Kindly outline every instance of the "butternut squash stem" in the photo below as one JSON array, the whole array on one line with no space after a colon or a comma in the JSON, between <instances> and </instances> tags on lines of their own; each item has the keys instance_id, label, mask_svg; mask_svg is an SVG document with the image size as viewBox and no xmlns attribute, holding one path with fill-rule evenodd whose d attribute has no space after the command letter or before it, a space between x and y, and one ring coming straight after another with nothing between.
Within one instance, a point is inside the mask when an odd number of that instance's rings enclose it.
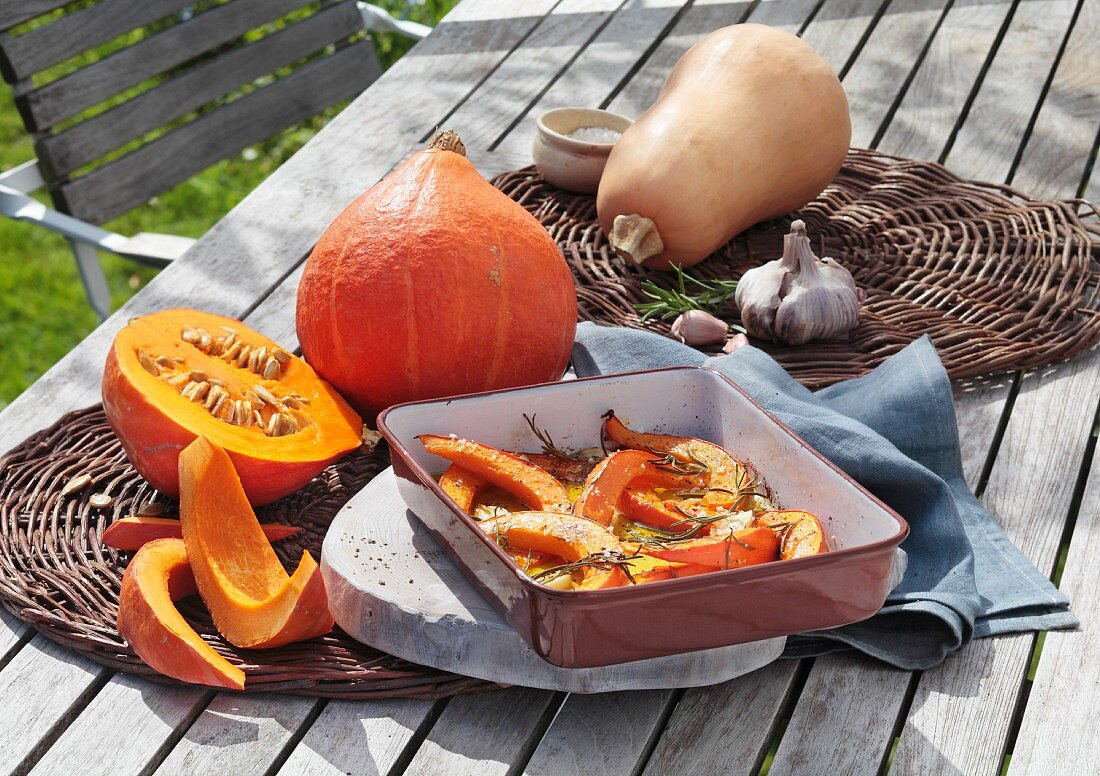
<instances>
[{"instance_id":1,"label":"butternut squash stem","mask_svg":"<svg viewBox=\"0 0 1100 776\"><path fill-rule=\"evenodd\" d=\"M466 149L457 132L453 130L440 130L428 144L428 148L451 151L460 155L466 156Z\"/></svg>"},{"instance_id":2,"label":"butternut squash stem","mask_svg":"<svg viewBox=\"0 0 1100 776\"><path fill-rule=\"evenodd\" d=\"M663 242L655 224L651 219L635 214L619 215L615 217L611 233L608 237L611 245L619 255L640 265L649 258L661 254L664 250Z\"/></svg>"}]
</instances>

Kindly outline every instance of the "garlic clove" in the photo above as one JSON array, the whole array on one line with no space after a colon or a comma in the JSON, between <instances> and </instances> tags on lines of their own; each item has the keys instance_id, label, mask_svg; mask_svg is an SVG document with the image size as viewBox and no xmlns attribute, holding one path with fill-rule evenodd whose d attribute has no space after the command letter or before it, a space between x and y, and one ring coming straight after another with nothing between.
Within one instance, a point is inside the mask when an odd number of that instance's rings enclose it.
<instances>
[{"instance_id":1,"label":"garlic clove","mask_svg":"<svg viewBox=\"0 0 1100 776\"><path fill-rule=\"evenodd\" d=\"M741 348L750 344L748 339L745 334L738 332L728 339L721 351L726 354L730 354Z\"/></svg>"},{"instance_id":2,"label":"garlic clove","mask_svg":"<svg viewBox=\"0 0 1100 776\"><path fill-rule=\"evenodd\" d=\"M671 329L672 336L689 345L705 345L724 341L728 333L728 324L709 313L702 310L689 310L678 316L673 323Z\"/></svg>"},{"instance_id":3,"label":"garlic clove","mask_svg":"<svg viewBox=\"0 0 1100 776\"><path fill-rule=\"evenodd\" d=\"M832 259L819 259L813 254L803 221L797 220L791 224L791 232L784 237L784 252L781 258L746 272L739 283L736 298L745 327L752 336L793 345L800 345L815 339L829 339L844 336L859 323L859 308L865 297L864 291L858 288L850 272Z\"/></svg>"}]
</instances>

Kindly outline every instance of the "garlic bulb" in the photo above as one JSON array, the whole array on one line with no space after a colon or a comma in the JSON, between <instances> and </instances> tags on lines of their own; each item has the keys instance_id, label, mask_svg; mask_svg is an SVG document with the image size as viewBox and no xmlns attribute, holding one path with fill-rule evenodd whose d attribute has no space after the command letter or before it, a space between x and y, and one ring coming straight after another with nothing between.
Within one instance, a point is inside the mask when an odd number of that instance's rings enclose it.
<instances>
[{"instance_id":1,"label":"garlic bulb","mask_svg":"<svg viewBox=\"0 0 1100 776\"><path fill-rule=\"evenodd\" d=\"M784 237L784 252L781 258L746 272L739 282L735 298L741 313L742 322L749 334L755 337L800 346L810 340L836 338L847 333L858 324L860 307L866 293L857 287L850 272L830 258L819 259L813 254L803 221L797 220L791 224L791 232Z\"/></svg>"},{"instance_id":2,"label":"garlic bulb","mask_svg":"<svg viewBox=\"0 0 1100 776\"><path fill-rule=\"evenodd\" d=\"M688 310L677 317L673 323L671 329L672 336L689 345L704 345L725 341L728 331L728 325L723 321L703 310Z\"/></svg>"}]
</instances>

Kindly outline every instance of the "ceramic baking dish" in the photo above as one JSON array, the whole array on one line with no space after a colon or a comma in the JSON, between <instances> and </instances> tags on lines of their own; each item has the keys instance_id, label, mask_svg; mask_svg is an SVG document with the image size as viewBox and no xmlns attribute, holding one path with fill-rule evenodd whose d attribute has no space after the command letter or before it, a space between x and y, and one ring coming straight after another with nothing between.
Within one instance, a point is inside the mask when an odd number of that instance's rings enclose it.
<instances>
[{"instance_id":1,"label":"ceramic baking dish","mask_svg":"<svg viewBox=\"0 0 1100 776\"><path fill-rule=\"evenodd\" d=\"M894 550L909 532L904 520L821 456L722 374L705 368L672 368L567 381L395 406L381 413L378 427L391 446L394 468L403 500L483 594L542 658L564 667L592 667L748 642L855 622L876 613L889 591ZM757 466L783 506L813 511L823 522L832 551L822 555L628 587L585 591L558 591L531 580L439 487L436 481L449 462L426 452L415 438L419 434L453 434L505 449L539 452L540 445L522 415L536 413L539 426L549 430L559 448L578 449L600 446L601 415L611 408L632 429L708 438Z\"/></svg>"}]
</instances>

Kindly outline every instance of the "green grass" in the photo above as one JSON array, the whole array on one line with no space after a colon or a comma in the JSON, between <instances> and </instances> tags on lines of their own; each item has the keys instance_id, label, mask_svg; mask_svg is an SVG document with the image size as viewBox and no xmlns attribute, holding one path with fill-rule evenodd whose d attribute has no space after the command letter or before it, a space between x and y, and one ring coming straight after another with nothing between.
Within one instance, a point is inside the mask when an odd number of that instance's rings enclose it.
<instances>
[{"instance_id":1,"label":"green grass","mask_svg":"<svg viewBox=\"0 0 1100 776\"><path fill-rule=\"evenodd\" d=\"M87 335L98 323L86 300L67 242L59 236L40 228L0 217L0 410ZM124 234L148 231L199 237L305 143L343 106L336 107L302 125L291 129L210 168L171 191L104 226ZM20 120L7 87L0 87L0 171L34 158L33 145ZM157 272L109 254L101 254L116 309L147 283ZM433 25L457 0L425 0L413 5L406 18ZM413 41L380 34L373 39L384 68L389 66L411 47ZM393 10L405 5L401 0L374 0Z\"/></svg>"}]
</instances>

